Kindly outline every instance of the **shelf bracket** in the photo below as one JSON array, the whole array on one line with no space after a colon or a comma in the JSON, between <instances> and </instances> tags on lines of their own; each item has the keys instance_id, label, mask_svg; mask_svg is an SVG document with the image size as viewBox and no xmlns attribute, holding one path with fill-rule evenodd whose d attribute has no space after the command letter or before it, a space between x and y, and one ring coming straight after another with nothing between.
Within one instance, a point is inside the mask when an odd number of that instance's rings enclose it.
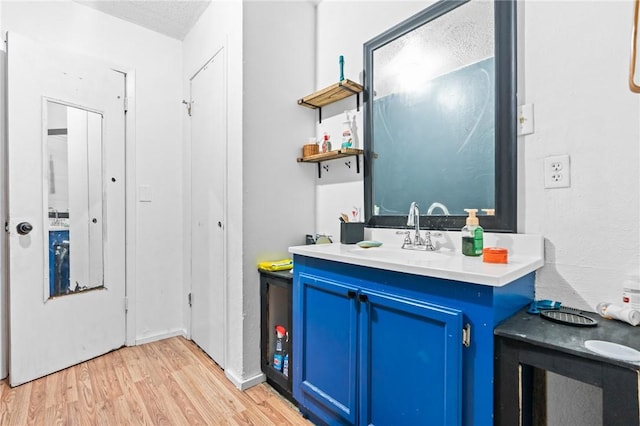
<instances>
[{"instance_id":1,"label":"shelf bracket","mask_svg":"<svg viewBox=\"0 0 640 426\"><path fill-rule=\"evenodd\" d=\"M359 155L357 154L355 155L356 159L356 170L359 175L360 172L360 166Z\"/></svg>"},{"instance_id":2,"label":"shelf bracket","mask_svg":"<svg viewBox=\"0 0 640 426\"><path fill-rule=\"evenodd\" d=\"M320 179L322 176L322 169L324 169L327 173L329 170L329 166L327 165L322 166L322 163L320 162L317 163L318 167L318 178Z\"/></svg>"},{"instance_id":3,"label":"shelf bracket","mask_svg":"<svg viewBox=\"0 0 640 426\"><path fill-rule=\"evenodd\" d=\"M317 163L318 167L318 178L320 179L322 176L322 169L323 169L327 172L329 171L329 167L330 166L326 165L323 166L321 162L319 162Z\"/></svg>"}]
</instances>

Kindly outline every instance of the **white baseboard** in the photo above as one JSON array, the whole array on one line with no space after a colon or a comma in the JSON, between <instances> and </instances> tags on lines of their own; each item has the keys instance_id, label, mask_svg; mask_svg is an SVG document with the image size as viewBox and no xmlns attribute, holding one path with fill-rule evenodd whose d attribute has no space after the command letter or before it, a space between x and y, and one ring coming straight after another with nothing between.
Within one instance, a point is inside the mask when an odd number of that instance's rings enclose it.
<instances>
[{"instance_id":1,"label":"white baseboard","mask_svg":"<svg viewBox=\"0 0 640 426\"><path fill-rule=\"evenodd\" d=\"M187 334L185 329L178 329L176 330L168 331L150 336L146 336L141 338L135 338L135 345L140 345L157 341L177 336L181 336L186 338Z\"/></svg>"},{"instance_id":2,"label":"white baseboard","mask_svg":"<svg viewBox=\"0 0 640 426\"><path fill-rule=\"evenodd\" d=\"M242 391L266 381L266 377L262 372L252 377L243 379L239 378L236 374L229 369L224 370L225 375L238 389Z\"/></svg>"}]
</instances>

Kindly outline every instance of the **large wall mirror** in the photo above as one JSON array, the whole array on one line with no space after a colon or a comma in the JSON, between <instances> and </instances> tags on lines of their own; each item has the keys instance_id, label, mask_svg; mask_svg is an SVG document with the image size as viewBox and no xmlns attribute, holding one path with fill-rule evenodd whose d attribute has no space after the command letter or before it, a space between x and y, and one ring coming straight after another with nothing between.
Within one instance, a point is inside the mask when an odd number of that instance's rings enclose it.
<instances>
[{"instance_id":1,"label":"large wall mirror","mask_svg":"<svg viewBox=\"0 0 640 426\"><path fill-rule=\"evenodd\" d=\"M516 106L516 46L515 1L443 0L374 38L364 45L365 79L365 213L368 227L405 227L410 204L415 201L420 207L420 223L424 229L458 230L465 225L465 208L479 209L480 223L487 231L516 232L517 159Z\"/></svg>"},{"instance_id":2,"label":"large wall mirror","mask_svg":"<svg viewBox=\"0 0 640 426\"><path fill-rule=\"evenodd\" d=\"M46 137L44 146L45 160L45 204L48 210L48 222L45 255L48 260L49 280L45 284L45 293L51 298L104 287L103 240L103 195L102 114L51 100L46 100Z\"/></svg>"}]
</instances>

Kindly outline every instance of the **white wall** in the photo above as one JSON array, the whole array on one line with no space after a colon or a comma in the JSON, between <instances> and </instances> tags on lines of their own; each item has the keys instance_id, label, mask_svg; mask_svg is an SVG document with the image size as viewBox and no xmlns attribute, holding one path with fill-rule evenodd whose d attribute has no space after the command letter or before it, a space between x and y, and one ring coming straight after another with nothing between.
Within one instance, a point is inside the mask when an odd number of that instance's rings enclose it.
<instances>
[{"instance_id":1,"label":"white wall","mask_svg":"<svg viewBox=\"0 0 640 426\"><path fill-rule=\"evenodd\" d=\"M633 4L629 2L528 2L524 4L525 26L519 33L525 38L524 66L525 102L535 104L535 134L524 138L524 175L524 231L545 235L546 265L537 276L536 289L538 297L558 299L569 305L592 310L599 301L621 302L622 283L627 274L638 274L640 270L640 246L639 127L640 97L629 90L627 84ZM571 188L550 190L543 188L542 161L544 157L557 154L571 154ZM561 23L548 16L564 16Z\"/></svg>"},{"instance_id":2,"label":"white wall","mask_svg":"<svg viewBox=\"0 0 640 426\"><path fill-rule=\"evenodd\" d=\"M289 246L304 244L305 235L314 233L314 188L315 164L296 163L296 158L302 156L302 146L314 129L315 113L297 105L296 99L314 91L315 6L310 2L273 2L252 1L244 3L244 39L243 164L244 200L243 227L244 283L243 308L244 321L243 355L245 374L249 376L260 373L260 332L259 275L256 268L257 262L291 257L287 250Z\"/></svg>"},{"instance_id":3,"label":"white wall","mask_svg":"<svg viewBox=\"0 0 640 426\"><path fill-rule=\"evenodd\" d=\"M318 6L317 48L316 53L317 68L316 89L321 89L339 81L339 56L344 55L344 77L362 84L361 75L363 68L363 44L380 33L418 12L434 2L416 1L322 1ZM316 232L334 236L332 241L339 241L339 213L348 213L355 207L360 208L364 216L364 190L362 161L360 174L356 174L353 158L349 169L342 161L327 162L330 171L324 171L321 178L317 179L316 196L317 209L316 218ZM334 150L340 146L345 110L356 114L359 143L359 148L363 148L362 99L359 112L356 111L356 97L353 96L322 109L323 121L317 127L315 135L319 137L325 132L330 134Z\"/></svg>"},{"instance_id":4,"label":"white wall","mask_svg":"<svg viewBox=\"0 0 640 426\"><path fill-rule=\"evenodd\" d=\"M639 185L640 97L628 91L627 80L633 2L604 1L534 1L518 2L519 26L519 104L535 103L535 134L519 139L519 232L542 234L545 238L545 265L536 275L536 297L560 300L566 305L592 310L600 300L620 301L623 281L628 274L638 274L640 270L640 190ZM428 6L429 2L405 2L399 3L323 1L319 6L318 45L318 88L337 81L337 56L345 54L345 77L353 79L362 69L362 43L403 19ZM362 185L359 181L342 183L340 177L325 180L324 175L317 187L317 231L336 233L338 209L362 201ZM543 157L568 153L571 157L571 187L566 189L544 189L542 170ZM563 393L578 397L575 407L589 406L593 396L587 387L573 388L569 381L556 380L551 383L550 398ZM561 418L573 418L576 424L593 424L584 413L574 410ZM325 126L337 126L327 119Z\"/></svg>"},{"instance_id":5,"label":"white wall","mask_svg":"<svg viewBox=\"0 0 640 426\"><path fill-rule=\"evenodd\" d=\"M59 46L63 49L85 55L135 71L136 76L135 109L135 179L138 184L152 185L154 201L127 206L136 209L135 224L135 305L130 304L130 309L134 311L135 324L134 341L145 341L172 334L184 332L182 312L187 303L177 303L182 297L182 230L180 225L183 217L181 204L176 202L182 195L182 178L180 167L182 155L181 104L182 47L180 42L104 14L71 1L41 2L6 2L2 3L1 32L14 31L30 38ZM136 188L127 188L135 192Z\"/></svg>"}]
</instances>

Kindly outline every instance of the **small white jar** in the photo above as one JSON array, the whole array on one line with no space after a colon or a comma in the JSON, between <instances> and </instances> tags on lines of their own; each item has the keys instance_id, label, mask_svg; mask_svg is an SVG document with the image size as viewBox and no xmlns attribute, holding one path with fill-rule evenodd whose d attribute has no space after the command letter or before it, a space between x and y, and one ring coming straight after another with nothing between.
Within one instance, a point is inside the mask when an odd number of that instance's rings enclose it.
<instances>
[{"instance_id":1,"label":"small white jar","mask_svg":"<svg viewBox=\"0 0 640 426\"><path fill-rule=\"evenodd\" d=\"M623 290L622 301L624 306L636 310L640 310L640 277L636 276L630 276L624 281L623 286Z\"/></svg>"}]
</instances>

